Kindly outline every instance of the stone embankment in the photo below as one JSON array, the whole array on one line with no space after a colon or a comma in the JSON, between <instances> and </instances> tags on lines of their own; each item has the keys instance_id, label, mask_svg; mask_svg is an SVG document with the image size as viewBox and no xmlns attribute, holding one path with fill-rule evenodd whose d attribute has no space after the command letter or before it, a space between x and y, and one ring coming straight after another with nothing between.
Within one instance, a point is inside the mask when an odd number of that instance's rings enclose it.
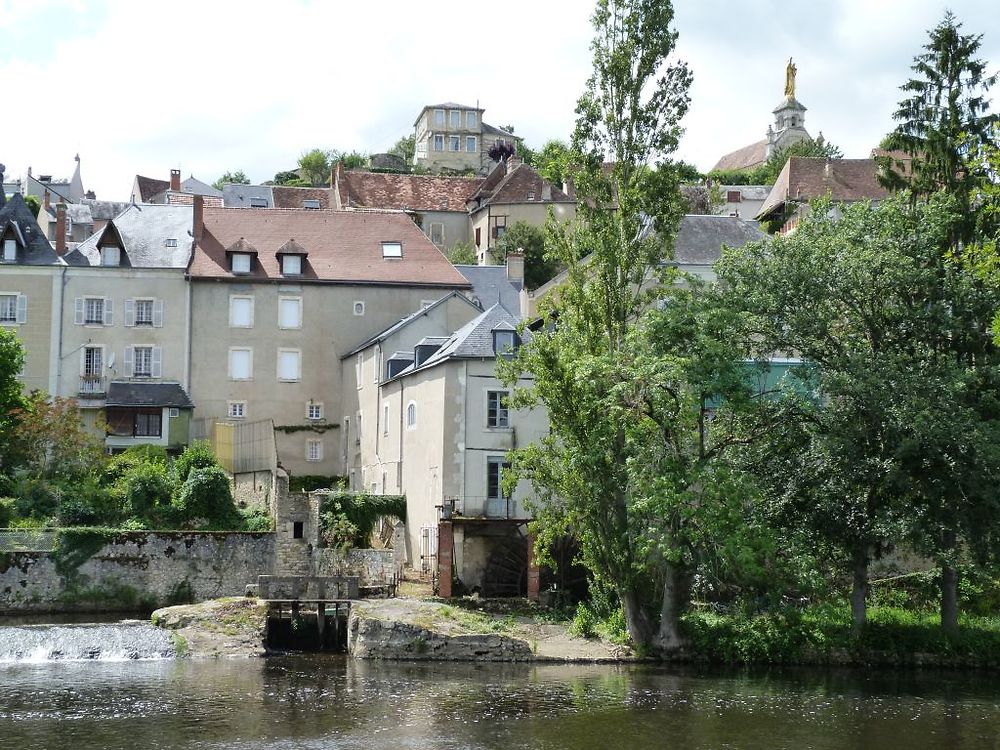
<instances>
[{"instance_id":1,"label":"stone embankment","mask_svg":"<svg viewBox=\"0 0 1000 750\"><path fill-rule=\"evenodd\" d=\"M265 638L267 619L267 604L253 598L229 597L203 602L199 604L167 607L154 611L151 617L152 624L171 632L178 655L182 657L257 657L266 655Z\"/></svg>"}]
</instances>

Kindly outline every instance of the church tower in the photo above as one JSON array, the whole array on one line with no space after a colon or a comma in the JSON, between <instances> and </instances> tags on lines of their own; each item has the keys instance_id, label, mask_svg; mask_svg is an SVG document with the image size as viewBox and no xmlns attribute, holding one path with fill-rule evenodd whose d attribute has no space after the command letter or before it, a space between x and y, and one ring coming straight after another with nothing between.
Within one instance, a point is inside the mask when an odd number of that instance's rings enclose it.
<instances>
[{"instance_id":1,"label":"church tower","mask_svg":"<svg viewBox=\"0 0 1000 750\"><path fill-rule=\"evenodd\" d=\"M766 157L770 157L774 152L800 141L812 138L804 128L806 107L795 98L795 80L797 72L797 68L790 57L786 69L785 96L781 103L773 110L775 121L773 125L768 127Z\"/></svg>"}]
</instances>

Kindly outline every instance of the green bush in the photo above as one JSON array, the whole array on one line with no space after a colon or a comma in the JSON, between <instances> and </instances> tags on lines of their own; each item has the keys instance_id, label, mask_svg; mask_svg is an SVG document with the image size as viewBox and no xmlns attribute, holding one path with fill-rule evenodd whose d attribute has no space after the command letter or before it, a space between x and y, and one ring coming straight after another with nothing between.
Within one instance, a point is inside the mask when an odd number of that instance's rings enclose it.
<instances>
[{"instance_id":1,"label":"green bush","mask_svg":"<svg viewBox=\"0 0 1000 750\"><path fill-rule=\"evenodd\" d=\"M151 462L138 465L130 469L119 483L121 490L122 509L125 515L131 517L146 518L150 516L159 508L169 506L176 489L176 483L168 471L166 464Z\"/></svg>"},{"instance_id":2,"label":"green bush","mask_svg":"<svg viewBox=\"0 0 1000 750\"><path fill-rule=\"evenodd\" d=\"M322 489L335 489L343 487L346 482L346 478L334 475L329 476L321 475L292 475L289 480L289 488L290 492L310 492Z\"/></svg>"},{"instance_id":3,"label":"green bush","mask_svg":"<svg viewBox=\"0 0 1000 750\"><path fill-rule=\"evenodd\" d=\"M239 514L241 518L241 526L244 531L251 532L268 532L273 531L273 523L269 513L265 510L253 508L254 509L240 509Z\"/></svg>"},{"instance_id":4,"label":"green bush","mask_svg":"<svg viewBox=\"0 0 1000 750\"><path fill-rule=\"evenodd\" d=\"M241 520L233 500L229 477L221 467L212 466L204 468L193 468L173 502L180 523L184 528L219 527L234 528Z\"/></svg>"},{"instance_id":5,"label":"green bush","mask_svg":"<svg viewBox=\"0 0 1000 750\"><path fill-rule=\"evenodd\" d=\"M406 496L388 495L372 495L365 493L354 493L341 490L326 494L320 504L321 537L328 546L347 548L363 548L369 546L369 541L379 519L383 517L394 517L404 521L406 517Z\"/></svg>"},{"instance_id":6,"label":"green bush","mask_svg":"<svg viewBox=\"0 0 1000 750\"><path fill-rule=\"evenodd\" d=\"M112 487L125 478L133 469L150 464L159 464L167 468L168 460L166 450L162 446L148 445L135 445L111 457L105 466L102 475L102 482L105 486Z\"/></svg>"},{"instance_id":7,"label":"green bush","mask_svg":"<svg viewBox=\"0 0 1000 750\"><path fill-rule=\"evenodd\" d=\"M182 483L186 482L193 470L219 466L218 461L211 447L210 443L206 440L198 440L190 444L174 462L174 467L178 480Z\"/></svg>"},{"instance_id":8,"label":"green bush","mask_svg":"<svg viewBox=\"0 0 1000 750\"><path fill-rule=\"evenodd\" d=\"M16 499L8 497L0 497L0 528L8 528L16 517Z\"/></svg>"}]
</instances>

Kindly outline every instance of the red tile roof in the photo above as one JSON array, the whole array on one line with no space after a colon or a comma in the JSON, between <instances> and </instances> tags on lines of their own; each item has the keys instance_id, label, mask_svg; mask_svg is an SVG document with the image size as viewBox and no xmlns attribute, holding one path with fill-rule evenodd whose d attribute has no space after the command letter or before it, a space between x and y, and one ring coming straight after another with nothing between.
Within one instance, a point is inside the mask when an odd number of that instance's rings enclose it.
<instances>
[{"instance_id":1,"label":"red tile roof","mask_svg":"<svg viewBox=\"0 0 1000 750\"><path fill-rule=\"evenodd\" d=\"M308 252L301 276L295 276L296 281L317 281L398 285L425 285L468 289L469 283L404 213L287 209L257 210L237 208L214 208L206 206L204 210L204 229L201 241L196 244L189 270L192 278L209 278L263 280L289 280L281 274L276 253L291 240ZM241 240L255 248L258 254L249 275L235 275L230 272L225 250ZM384 259L381 245L383 241L402 242L402 259Z\"/></svg>"},{"instance_id":2,"label":"red tile roof","mask_svg":"<svg viewBox=\"0 0 1000 750\"><path fill-rule=\"evenodd\" d=\"M525 163L518 163L508 169L508 165L500 164L487 176L475 194L469 198L475 203L474 211L489 205L519 203L575 202L561 188L545 181L535 169Z\"/></svg>"},{"instance_id":3,"label":"red tile roof","mask_svg":"<svg viewBox=\"0 0 1000 750\"><path fill-rule=\"evenodd\" d=\"M341 208L358 207L420 211L449 211L466 213L465 203L483 182L483 178L431 176L377 173L358 171L348 171L340 169L336 175Z\"/></svg>"},{"instance_id":4,"label":"red tile roof","mask_svg":"<svg viewBox=\"0 0 1000 750\"><path fill-rule=\"evenodd\" d=\"M876 176L879 167L874 159L829 159L817 157L790 157L784 166L767 198L758 213L758 218L768 215L788 201L807 201L826 196L837 202L850 202L862 200L883 200L890 192L879 183Z\"/></svg>"},{"instance_id":5,"label":"red tile roof","mask_svg":"<svg viewBox=\"0 0 1000 750\"><path fill-rule=\"evenodd\" d=\"M331 209L336 208L332 189L326 188L310 188L272 185L273 208L305 208L303 200L318 200L321 209Z\"/></svg>"},{"instance_id":6,"label":"red tile roof","mask_svg":"<svg viewBox=\"0 0 1000 750\"><path fill-rule=\"evenodd\" d=\"M767 139L751 144L721 157L713 167L711 171L745 170L767 161Z\"/></svg>"}]
</instances>

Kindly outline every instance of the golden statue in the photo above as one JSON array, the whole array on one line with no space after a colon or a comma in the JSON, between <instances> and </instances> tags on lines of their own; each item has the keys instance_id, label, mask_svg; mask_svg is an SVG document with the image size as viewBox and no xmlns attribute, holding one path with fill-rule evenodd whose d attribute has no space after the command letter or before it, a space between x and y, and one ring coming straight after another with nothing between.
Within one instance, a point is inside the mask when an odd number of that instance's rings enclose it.
<instances>
[{"instance_id":1,"label":"golden statue","mask_svg":"<svg viewBox=\"0 0 1000 750\"><path fill-rule=\"evenodd\" d=\"M795 80L797 69L790 57L786 69L786 80L784 93L786 97L794 98L795 94Z\"/></svg>"}]
</instances>

